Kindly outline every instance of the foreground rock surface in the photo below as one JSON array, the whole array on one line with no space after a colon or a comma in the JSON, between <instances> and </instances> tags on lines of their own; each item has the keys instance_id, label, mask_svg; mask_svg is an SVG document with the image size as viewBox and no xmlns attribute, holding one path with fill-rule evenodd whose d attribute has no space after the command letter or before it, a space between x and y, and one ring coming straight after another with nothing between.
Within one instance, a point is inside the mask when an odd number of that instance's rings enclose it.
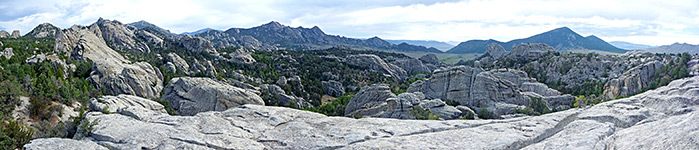
<instances>
[{"instance_id":1,"label":"foreground rock surface","mask_svg":"<svg viewBox=\"0 0 699 150\"><path fill-rule=\"evenodd\" d=\"M98 144L116 149L698 149L699 127L695 120L699 119L699 77L675 80L667 86L628 98L603 103L585 108L579 108L533 117L523 117L500 120L452 120L448 121L406 120L371 118L356 119L341 117L329 117L311 112L286 108L254 105L246 105L221 112L205 112L190 116L173 116L136 107L130 107L116 114L88 113L87 120L100 120L92 134L88 139ZM58 145L76 141L69 140L54 142L48 146Z\"/></svg>"},{"instance_id":2,"label":"foreground rock surface","mask_svg":"<svg viewBox=\"0 0 699 150\"><path fill-rule=\"evenodd\" d=\"M92 98L90 101L90 107L92 110L104 112L117 112L117 110L122 109L128 107L139 107L159 112L166 113L164 106L160 104L155 101L131 95L126 95L122 94L117 96L104 96L100 98Z\"/></svg>"},{"instance_id":3,"label":"foreground rock surface","mask_svg":"<svg viewBox=\"0 0 699 150\"><path fill-rule=\"evenodd\" d=\"M226 83L213 80L209 78L202 78L183 77L179 78L173 78L165 88L161 99L170 101L173 108L177 109L180 115L194 115L200 112L211 111L220 111L246 104L251 104L264 105L262 98L253 91L232 86Z\"/></svg>"},{"instance_id":4,"label":"foreground rock surface","mask_svg":"<svg viewBox=\"0 0 699 150\"><path fill-rule=\"evenodd\" d=\"M22 149L27 150L52 150L56 149L67 150L108 150L107 148L99 145L91 141L87 140L79 141L70 139L54 138L47 138L43 139L39 139L33 140L28 144L24 145Z\"/></svg>"}]
</instances>

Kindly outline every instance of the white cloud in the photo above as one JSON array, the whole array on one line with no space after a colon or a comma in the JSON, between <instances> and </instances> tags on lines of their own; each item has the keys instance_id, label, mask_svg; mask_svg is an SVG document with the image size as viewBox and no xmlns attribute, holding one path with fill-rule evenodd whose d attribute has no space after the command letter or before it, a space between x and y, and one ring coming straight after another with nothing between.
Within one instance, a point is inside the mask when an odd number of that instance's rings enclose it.
<instances>
[{"instance_id":1,"label":"white cloud","mask_svg":"<svg viewBox=\"0 0 699 150\"><path fill-rule=\"evenodd\" d=\"M77 24L87 25L101 17L118 20L127 23L142 20L148 21L177 33L209 27L224 30L231 27L252 27L274 20L292 26L311 27L317 25L327 33L353 37L365 38L376 36L388 39L404 39L454 41L463 41L473 39L494 39L505 41L529 36L566 25L584 36L594 34L608 41L619 40L645 44L658 45L685 42L699 45L699 33L684 31L699 28L699 1L691 0L620 0L616 1L602 0L565 0L561 1L535 0L528 1L502 0L433 1L423 0L388 0L384 1L366 0L344 1L305 1L283 0L233 1L223 0L200 1L188 0L151 0L145 1L133 0L119 1L99 0L95 1L79 0L31 0L23 1L1 2L0 8L6 12L0 12L0 26L8 30L20 29L25 33L39 23L49 22L64 28Z\"/></svg>"}]
</instances>

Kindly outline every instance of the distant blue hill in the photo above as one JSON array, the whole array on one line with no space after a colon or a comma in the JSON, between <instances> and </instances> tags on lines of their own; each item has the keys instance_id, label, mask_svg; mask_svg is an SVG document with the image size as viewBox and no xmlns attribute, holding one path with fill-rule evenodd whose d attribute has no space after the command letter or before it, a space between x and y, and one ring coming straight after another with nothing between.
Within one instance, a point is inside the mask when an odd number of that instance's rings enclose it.
<instances>
[{"instance_id":1,"label":"distant blue hill","mask_svg":"<svg viewBox=\"0 0 699 150\"><path fill-rule=\"evenodd\" d=\"M553 47L558 50L581 49L599 50L604 51L618 53L623 53L627 51L616 47L593 35L585 37L578 34L567 27L562 27L553 30L522 39L517 39L506 42L501 42L493 39L487 40L469 40L461 43L447 51L447 53L455 53L459 54L472 53L484 53L487 47L492 43L496 43L502 45L507 51L518 45L524 43L543 43Z\"/></svg>"},{"instance_id":2,"label":"distant blue hill","mask_svg":"<svg viewBox=\"0 0 699 150\"><path fill-rule=\"evenodd\" d=\"M385 40L393 44L399 45L397 44L405 43L413 45L417 45L427 47L433 47L442 51L446 51L454 47L454 45L447 43L438 41L430 40Z\"/></svg>"},{"instance_id":3,"label":"distant blue hill","mask_svg":"<svg viewBox=\"0 0 699 150\"><path fill-rule=\"evenodd\" d=\"M657 47L657 46L646 45L642 44L637 44L628 42L620 41L611 41L613 42L609 42L609 44L613 45L619 48L630 50L638 50L650 48Z\"/></svg>"}]
</instances>

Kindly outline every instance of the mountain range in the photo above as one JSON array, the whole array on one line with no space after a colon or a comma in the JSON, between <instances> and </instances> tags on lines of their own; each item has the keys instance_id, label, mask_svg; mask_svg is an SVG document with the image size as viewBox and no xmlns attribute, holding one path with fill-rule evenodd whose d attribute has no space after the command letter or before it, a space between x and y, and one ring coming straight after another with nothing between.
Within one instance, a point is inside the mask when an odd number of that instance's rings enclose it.
<instances>
[{"instance_id":1,"label":"mountain range","mask_svg":"<svg viewBox=\"0 0 699 150\"><path fill-rule=\"evenodd\" d=\"M189 35L203 38L211 42L213 46L217 48L230 47L242 47L261 50L279 50L283 49L302 50L323 49L335 47L351 48L361 50L377 50L400 51L406 52L412 51L441 53L443 52L435 48L408 44L393 44L377 37L373 37L368 39L358 39L335 35L329 35L325 33L317 26L311 28L297 27L296 28L283 25L276 21L272 21L260 26L249 28L231 28L224 31L209 29L204 29L193 32L186 32L179 35ZM139 29L149 27L153 27L158 31L166 32L155 25L142 21L130 24Z\"/></svg>"},{"instance_id":2,"label":"mountain range","mask_svg":"<svg viewBox=\"0 0 699 150\"><path fill-rule=\"evenodd\" d=\"M662 53L673 54L682 53L686 52L692 54L698 54L699 52L699 45L695 45L684 43L674 43L674 44L655 47L643 49L643 51L644 51L652 53Z\"/></svg>"},{"instance_id":3,"label":"mountain range","mask_svg":"<svg viewBox=\"0 0 699 150\"><path fill-rule=\"evenodd\" d=\"M195 35L197 34L206 32L210 30L214 30L218 31L218 30L210 28L206 28L198 30L191 32L184 32L180 34L183 35Z\"/></svg>"},{"instance_id":4,"label":"mountain range","mask_svg":"<svg viewBox=\"0 0 699 150\"><path fill-rule=\"evenodd\" d=\"M455 46L453 45L445 42L430 40L385 40L391 43L396 44L407 43L407 44L423 46L428 47L433 47L442 51L446 51Z\"/></svg>"},{"instance_id":5,"label":"mountain range","mask_svg":"<svg viewBox=\"0 0 699 150\"><path fill-rule=\"evenodd\" d=\"M646 45L642 44L637 44L628 42L620 41L613 41L608 43L616 47L629 50L638 50L650 48L657 47L657 46Z\"/></svg>"},{"instance_id":6,"label":"mountain range","mask_svg":"<svg viewBox=\"0 0 699 150\"><path fill-rule=\"evenodd\" d=\"M522 39L517 39L506 42L501 42L493 39L485 40L470 40L461 43L447 51L447 53L455 53L459 54L472 53L484 53L486 49L491 43L495 43L501 45L507 50L509 50L518 45L524 43L543 43L551 46L558 50L583 49L598 50L619 53L627 52L626 50L618 48L593 35L583 37L567 27L562 27L553 30Z\"/></svg>"}]
</instances>

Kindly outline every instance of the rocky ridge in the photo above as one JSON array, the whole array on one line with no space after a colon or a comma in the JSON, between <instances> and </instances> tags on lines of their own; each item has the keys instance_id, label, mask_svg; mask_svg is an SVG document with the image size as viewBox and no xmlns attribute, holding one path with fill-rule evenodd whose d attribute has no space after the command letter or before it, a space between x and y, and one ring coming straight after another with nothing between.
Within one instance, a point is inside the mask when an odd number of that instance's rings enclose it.
<instances>
[{"instance_id":1,"label":"rocky ridge","mask_svg":"<svg viewBox=\"0 0 699 150\"><path fill-rule=\"evenodd\" d=\"M61 30L61 29L49 23L42 23L36 27L31 31L28 34L27 32L27 36L30 36L36 38L52 38L56 36L57 31Z\"/></svg>"},{"instance_id":2,"label":"rocky ridge","mask_svg":"<svg viewBox=\"0 0 699 150\"><path fill-rule=\"evenodd\" d=\"M106 45L106 42L100 37L102 32L96 23L88 27L76 25L68 29L60 30L56 35L55 53L64 52L77 60L88 59L93 61L93 70L90 74L90 81L95 84L97 88L102 90L107 95L129 94L149 98L157 98L162 88L162 75L158 69L145 62L140 62L132 63Z\"/></svg>"}]
</instances>

